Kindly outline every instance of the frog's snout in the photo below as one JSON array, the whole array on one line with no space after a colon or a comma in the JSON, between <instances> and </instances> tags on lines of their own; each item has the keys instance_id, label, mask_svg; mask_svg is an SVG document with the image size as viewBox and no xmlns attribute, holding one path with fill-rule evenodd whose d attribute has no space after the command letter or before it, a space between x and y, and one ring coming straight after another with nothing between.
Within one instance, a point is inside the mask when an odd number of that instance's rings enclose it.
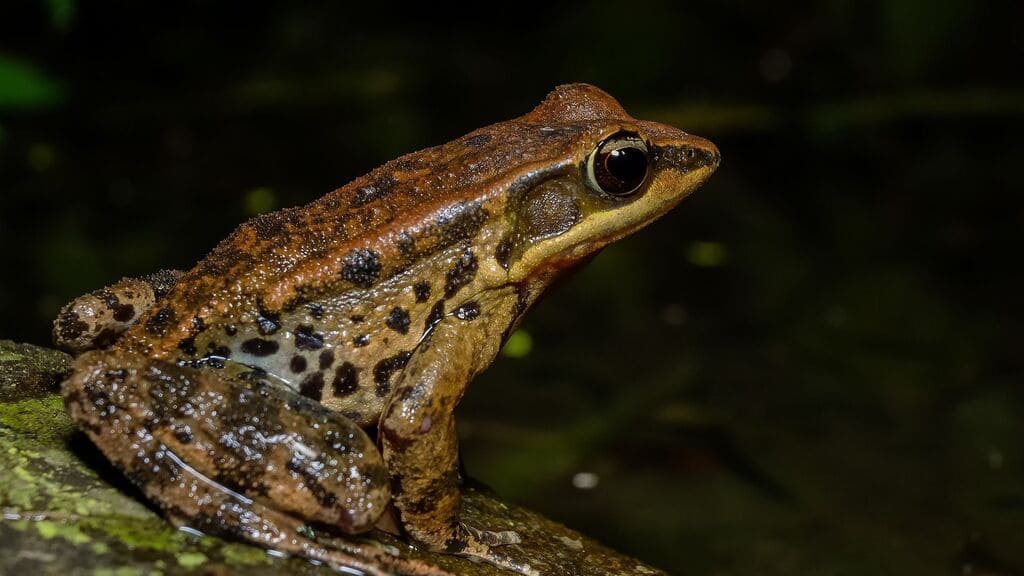
<instances>
[{"instance_id":1,"label":"frog's snout","mask_svg":"<svg viewBox=\"0 0 1024 576\"><path fill-rule=\"evenodd\" d=\"M721 164L721 154L717 147L709 141L710 149L706 149L702 150L703 158L705 165L708 166L714 170Z\"/></svg>"},{"instance_id":2,"label":"frog's snout","mask_svg":"<svg viewBox=\"0 0 1024 576\"><path fill-rule=\"evenodd\" d=\"M691 158L690 162L694 168L701 167L710 167L712 172L721 164L721 153L715 144L706 139L690 135L685 146L687 150L687 155Z\"/></svg>"},{"instance_id":3,"label":"frog's snout","mask_svg":"<svg viewBox=\"0 0 1024 576\"><path fill-rule=\"evenodd\" d=\"M659 160L684 172L691 172L701 169L707 169L708 174L714 172L721 162L721 155L717 147L711 142L705 139L687 134L685 138L666 142L657 147L657 156Z\"/></svg>"}]
</instances>

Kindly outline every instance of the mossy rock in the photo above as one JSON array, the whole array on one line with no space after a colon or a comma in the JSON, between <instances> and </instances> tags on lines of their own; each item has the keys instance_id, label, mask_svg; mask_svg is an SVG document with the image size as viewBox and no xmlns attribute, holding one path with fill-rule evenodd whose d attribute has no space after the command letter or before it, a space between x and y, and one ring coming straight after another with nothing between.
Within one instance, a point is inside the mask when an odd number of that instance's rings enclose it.
<instances>
[{"instance_id":1,"label":"mossy rock","mask_svg":"<svg viewBox=\"0 0 1024 576\"><path fill-rule=\"evenodd\" d=\"M0 560L0 574L93 574L99 576L196 573L226 575L243 573L247 576L278 574L338 574L336 570L298 558L282 558L257 547L177 530L164 520L118 472L111 467L66 416L57 388L71 358L54 350L0 340L0 505L5 516L0 524L0 546L6 549ZM530 511L501 501L487 491L468 489L465 500L467 519L474 524L517 530L524 543L508 547L507 553L544 574L600 575L605 574L665 574L660 571L608 549L583 536ZM509 575L507 571L462 558L423 551L385 532L375 531L352 541L359 546L381 549L424 569L469 575ZM389 566L383 569L394 574L418 574Z\"/></svg>"}]
</instances>

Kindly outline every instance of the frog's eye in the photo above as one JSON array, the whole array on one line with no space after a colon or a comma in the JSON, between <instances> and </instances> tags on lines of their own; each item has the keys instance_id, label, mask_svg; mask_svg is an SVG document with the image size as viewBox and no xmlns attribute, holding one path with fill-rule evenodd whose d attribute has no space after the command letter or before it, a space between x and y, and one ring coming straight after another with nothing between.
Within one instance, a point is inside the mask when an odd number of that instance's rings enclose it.
<instances>
[{"instance_id":1,"label":"frog's eye","mask_svg":"<svg viewBox=\"0 0 1024 576\"><path fill-rule=\"evenodd\" d=\"M636 192L646 180L649 163L649 154L647 145L638 135L630 133L618 133L602 141L586 158L583 169L585 182L593 190L615 196L625 196Z\"/></svg>"}]
</instances>

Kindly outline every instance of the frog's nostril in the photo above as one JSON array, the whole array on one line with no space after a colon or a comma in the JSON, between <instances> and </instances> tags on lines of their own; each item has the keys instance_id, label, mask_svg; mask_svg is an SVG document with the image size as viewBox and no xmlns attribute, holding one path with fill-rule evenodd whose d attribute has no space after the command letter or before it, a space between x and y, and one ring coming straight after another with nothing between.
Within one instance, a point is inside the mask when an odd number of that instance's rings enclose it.
<instances>
[{"instance_id":1,"label":"frog's nostril","mask_svg":"<svg viewBox=\"0 0 1024 576\"><path fill-rule=\"evenodd\" d=\"M712 150L705 151L706 161L705 159L706 164L715 168L719 166L721 162L721 156L720 152L716 149Z\"/></svg>"},{"instance_id":2,"label":"frog's nostril","mask_svg":"<svg viewBox=\"0 0 1024 576\"><path fill-rule=\"evenodd\" d=\"M697 165L710 167L713 169L717 168L721 161L721 156L719 150L713 145L709 143L707 147L696 147L690 148L690 158L695 160ZM694 152L696 156L694 159Z\"/></svg>"}]
</instances>

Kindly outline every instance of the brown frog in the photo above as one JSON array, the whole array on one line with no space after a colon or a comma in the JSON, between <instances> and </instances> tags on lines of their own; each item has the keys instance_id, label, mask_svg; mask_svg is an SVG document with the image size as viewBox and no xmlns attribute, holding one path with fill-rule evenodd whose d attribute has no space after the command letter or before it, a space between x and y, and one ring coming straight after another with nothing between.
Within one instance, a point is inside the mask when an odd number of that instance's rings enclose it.
<instances>
[{"instance_id":1,"label":"brown frog","mask_svg":"<svg viewBox=\"0 0 1024 576\"><path fill-rule=\"evenodd\" d=\"M611 96L587 84L560 86L529 114L472 132L452 142L403 156L303 207L263 215L241 225L192 270L125 280L70 303L55 322L55 341L80 355L62 389L69 413L102 452L178 525L242 538L272 549L373 572L373 564L332 535L370 530L390 508L406 537L435 549L479 558L529 575L535 571L503 554L500 547L518 542L516 532L494 532L462 523L454 411L470 381L490 364L527 309L560 273L668 211L709 177L721 160L714 144L665 125L631 118Z\"/></svg>"}]
</instances>

